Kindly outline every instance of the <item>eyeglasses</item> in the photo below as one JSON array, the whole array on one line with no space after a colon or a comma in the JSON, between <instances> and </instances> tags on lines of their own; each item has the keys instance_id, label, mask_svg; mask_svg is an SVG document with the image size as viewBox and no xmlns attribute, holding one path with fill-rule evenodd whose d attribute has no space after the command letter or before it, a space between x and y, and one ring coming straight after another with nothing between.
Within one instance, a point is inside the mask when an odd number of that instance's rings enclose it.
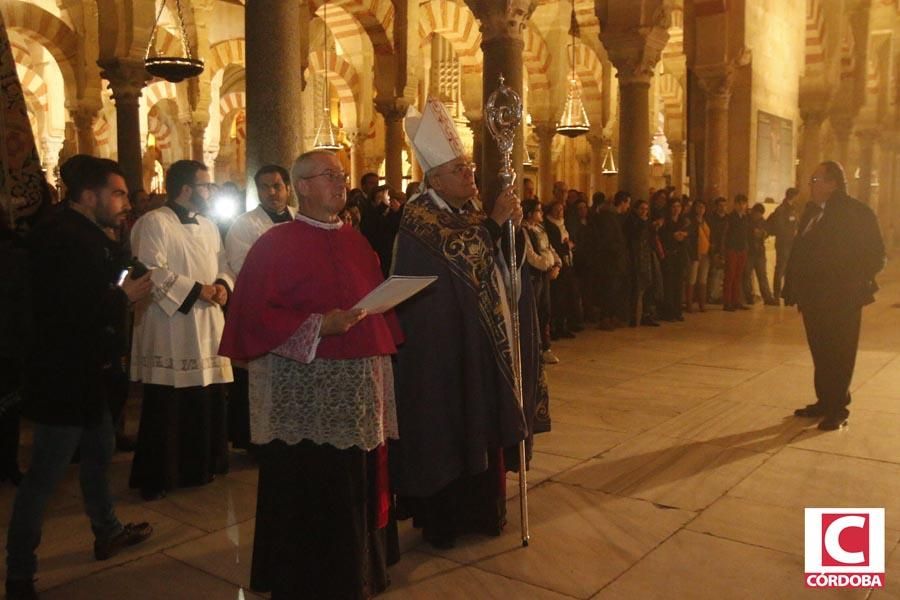
<instances>
[{"instance_id":1,"label":"eyeglasses","mask_svg":"<svg viewBox=\"0 0 900 600\"><path fill-rule=\"evenodd\" d=\"M344 183L347 179L347 175L344 171L325 170L325 171L309 176L299 178L306 180L313 179L319 177L325 177L330 183Z\"/></svg>"},{"instance_id":2,"label":"eyeglasses","mask_svg":"<svg viewBox=\"0 0 900 600\"><path fill-rule=\"evenodd\" d=\"M210 182L206 183L196 183L192 184L192 187L197 188L203 188L208 191L212 192L217 190L217 184Z\"/></svg>"},{"instance_id":3,"label":"eyeglasses","mask_svg":"<svg viewBox=\"0 0 900 600\"><path fill-rule=\"evenodd\" d=\"M449 169L449 173L456 175L461 177L465 175L474 173L476 166L474 163L460 163Z\"/></svg>"}]
</instances>

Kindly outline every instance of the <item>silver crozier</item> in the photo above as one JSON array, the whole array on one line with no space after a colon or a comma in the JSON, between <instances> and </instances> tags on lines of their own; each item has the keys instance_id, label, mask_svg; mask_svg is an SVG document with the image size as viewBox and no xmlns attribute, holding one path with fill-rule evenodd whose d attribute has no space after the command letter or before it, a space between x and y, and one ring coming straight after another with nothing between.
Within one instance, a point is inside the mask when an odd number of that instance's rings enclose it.
<instances>
[{"instance_id":1,"label":"silver crozier","mask_svg":"<svg viewBox=\"0 0 900 600\"><path fill-rule=\"evenodd\" d=\"M520 129L522 117L522 102L519 94L505 85L503 75L500 74L498 87L487 99L484 111L488 128L497 145L502 163L498 175L503 191L512 186L516 179L516 172L512 164L512 154L516 134ZM506 225L510 254L509 265L508 292L512 334L511 349L514 386L518 403L524 414L523 380L522 375L520 323L518 306L521 286L518 257L516 255L516 228L511 218ZM525 440L519 443L519 488L522 546L528 546L530 537L528 515L526 460Z\"/></svg>"}]
</instances>

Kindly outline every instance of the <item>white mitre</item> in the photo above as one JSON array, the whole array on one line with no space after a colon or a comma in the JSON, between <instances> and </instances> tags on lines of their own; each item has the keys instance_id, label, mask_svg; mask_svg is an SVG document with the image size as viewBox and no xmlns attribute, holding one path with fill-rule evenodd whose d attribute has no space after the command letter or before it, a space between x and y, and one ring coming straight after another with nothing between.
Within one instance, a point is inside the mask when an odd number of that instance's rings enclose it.
<instances>
[{"instance_id":1,"label":"white mitre","mask_svg":"<svg viewBox=\"0 0 900 600\"><path fill-rule=\"evenodd\" d=\"M466 156L462 143L453 120L442 103L431 96L426 102L423 114L410 105L404 120L404 127L411 146L424 173L436 167L458 158Z\"/></svg>"}]
</instances>

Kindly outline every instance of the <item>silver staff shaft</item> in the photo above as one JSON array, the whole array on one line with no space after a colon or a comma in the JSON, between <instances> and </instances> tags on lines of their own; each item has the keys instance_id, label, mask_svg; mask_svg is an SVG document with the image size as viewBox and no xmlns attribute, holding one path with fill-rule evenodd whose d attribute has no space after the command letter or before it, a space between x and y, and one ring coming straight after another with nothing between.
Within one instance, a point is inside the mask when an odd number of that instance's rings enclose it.
<instances>
[{"instance_id":1,"label":"silver staff shaft","mask_svg":"<svg viewBox=\"0 0 900 600\"><path fill-rule=\"evenodd\" d=\"M512 164L512 156L516 133L521 130L522 108L521 95L504 84L504 76L500 74L498 86L487 99L484 112L486 125L497 145L501 160L501 166L498 176L504 193L512 187L516 180L516 172ZM525 415L521 353L521 337L519 313L519 299L521 288L519 262L516 252L516 228L511 218L506 225L510 252L509 269L509 276L507 284L512 335L510 339L514 390L521 412ZM530 538L528 518L526 456L525 440L519 443L519 490L522 544L527 547Z\"/></svg>"},{"instance_id":2,"label":"silver staff shaft","mask_svg":"<svg viewBox=\"0 0 900 600\"><path fill-rule=\"evenodd\" d=\"M521 284L518 260L516 249L516 228L511 218L507 223L507 232L510 250L509 269L509 304L512 334L511 347L514 382L516 395L521 411L525 414L522 372L521 349L521 335L519 309L519 298L521 291ZM526 448L526 443L524 439L519 443L518 451L519 455L519 488L520 510L520 527L523 546L528 546L530 538L527 491Z\"/></svg>"}]
</instances>

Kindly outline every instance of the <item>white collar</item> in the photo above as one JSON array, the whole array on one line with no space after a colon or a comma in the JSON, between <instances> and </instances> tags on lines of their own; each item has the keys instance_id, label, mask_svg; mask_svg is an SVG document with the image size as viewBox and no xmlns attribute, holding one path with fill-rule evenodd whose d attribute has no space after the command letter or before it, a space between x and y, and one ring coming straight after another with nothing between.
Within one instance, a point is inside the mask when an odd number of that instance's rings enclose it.
<instances>
[{"instance_id":1,"label":"white collar","mask_svg":"<svg viewBox=\"0 0 900 600\"><path fill-rule=\"evenodd\" d=\"M322 222L308 217L298 212L296 215L295 220L302 222L317 228L328 230L336 230L341 229L345 224L339 220L337 222L331 223Z\"/></svg>"}]
</instances>

